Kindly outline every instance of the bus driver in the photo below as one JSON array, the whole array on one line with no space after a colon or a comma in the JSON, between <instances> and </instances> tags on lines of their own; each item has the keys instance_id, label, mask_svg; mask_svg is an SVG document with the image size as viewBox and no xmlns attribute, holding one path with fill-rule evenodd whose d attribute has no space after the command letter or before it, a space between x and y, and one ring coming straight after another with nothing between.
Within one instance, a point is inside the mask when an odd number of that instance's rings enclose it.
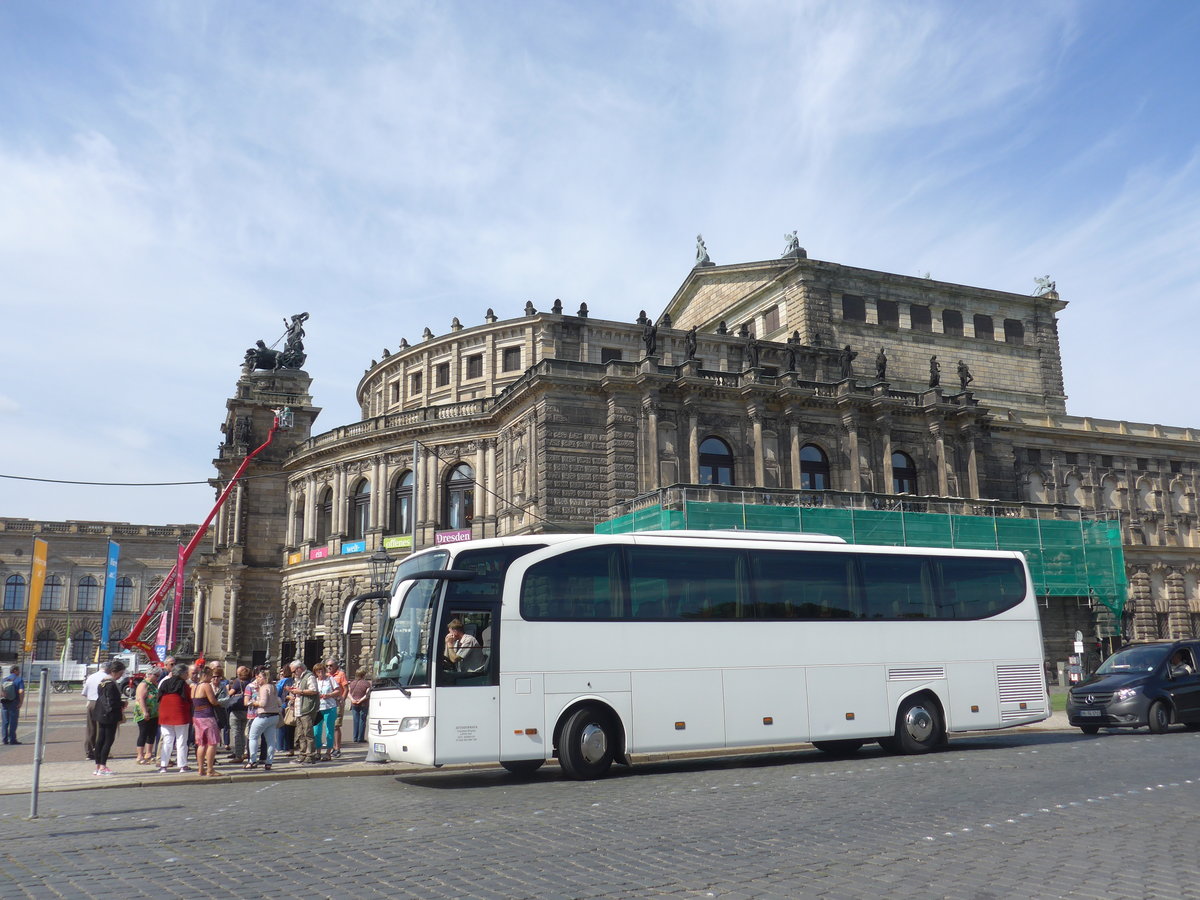
<instances>
[{"instance_id":1,"label":"bus driver","mask_svg":"<svg viewBox=\"0 0 1200 900\"><path fill-rule=\"evenodd\" d=\"M456 618L450 621L445 639L445 658L452 664L455 671L463 673L478 672L483 666L483 652L479 641L472 635L465 633L461 619Z\"/></svg>"}]
</instances>

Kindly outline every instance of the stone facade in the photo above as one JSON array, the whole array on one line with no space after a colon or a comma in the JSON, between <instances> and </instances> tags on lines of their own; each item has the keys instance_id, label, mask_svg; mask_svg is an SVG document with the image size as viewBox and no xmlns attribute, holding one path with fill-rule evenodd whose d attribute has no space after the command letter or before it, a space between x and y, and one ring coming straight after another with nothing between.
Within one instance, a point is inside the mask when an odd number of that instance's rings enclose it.
<instances>
[{"instance_id":1,"label":"stone facade","mask_svg":"<svg viewBox=\"0 0 1200 900\"><path fill-rule=\"evenodd\" d=\"M732 483L763 490L805 488L1059 504L1120 511L1131 587L1132 632L1139 638L1195 633L1200 626L1200 551L1195 502L1200 446L1192 430L1067 416L1057 320L1067 304L1053 291L1033 297L843 266L801 257L692 270L659 316L652 354L643 324L605 320L555 307L500 321L489 310L482 323L465 328L456 317L442 336L427 327L421 340L373 359L356 389L363 419L309 437L313 411L306 384L294 388L302 422L261 466L279 480L252 481L226 512L197 581L203 642L239 659L339 653L341 612L348 599L372 587L368 555L381 546L425 548L444 530L469 531L474 538L554 530L587 531L635 496L672 484L701 484L716 471L702 447L714 437L728 449ZM1121 626L1101 620L1085 598L1046 598L1045 631L1056 646L1083 629L1090 638ZM244 377L227 411L226 430L250 414L258 431L282 386L265 387L261 374ZM371 610L350 645L350 668L368 659L375 625ZM216 461L223 478L238 461L240 450ZM940 363L940 384L930 385L931 356ZM964 390L957 374L960 360L973 378ZM882 349L887 373L878 378L875 360ZM694 359L689 356L688 328L696 327Z\"/></svg>"},{"instance_id":2,"label":"stone facade","mask_svg":"<svg viewBox=\"0 0 1200 900\"><path fill-rule=\"evenodd\" d=\"M5 601L0 614L0 661L7 662L22 658L27 621L33 541L37 537L47 542L47 583L34 629L35 657L40 661L60 659L70 640L68 658L92 663L102 634L101 621L109 539L121 545L109 647L100 648L102 657L118 649L116 641L126 636L151 596L175 564L178 544L187 542L195 533L197 525L158 526L100 522L54 522L0 517L0 582L5 585ZM194 628L191 614L193 591L187 584L183 600L179 644L185 654L194 648Z\"/></svg>"}]
</instances>

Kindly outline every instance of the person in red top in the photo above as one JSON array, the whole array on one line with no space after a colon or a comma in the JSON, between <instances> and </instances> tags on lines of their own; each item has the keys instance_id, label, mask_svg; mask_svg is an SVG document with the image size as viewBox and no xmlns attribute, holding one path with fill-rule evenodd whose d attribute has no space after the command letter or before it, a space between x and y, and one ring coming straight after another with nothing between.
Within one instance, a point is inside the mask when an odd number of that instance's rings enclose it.
<instances>
[{"instance_id":1,"label":"person in red top","mask_svg":"<svg viewBox=\"0 0 1200 900\"><path fill-rule=\"evenodd\" d=\"M170 675L159 683L159 723L161 743L159 774L167 773L172 747L176 748L176 753L179 772L187 772L188 734L192 716L191 687L188 681L188 666L182 663L175 666Z\"/></svg>"}]
</instances>

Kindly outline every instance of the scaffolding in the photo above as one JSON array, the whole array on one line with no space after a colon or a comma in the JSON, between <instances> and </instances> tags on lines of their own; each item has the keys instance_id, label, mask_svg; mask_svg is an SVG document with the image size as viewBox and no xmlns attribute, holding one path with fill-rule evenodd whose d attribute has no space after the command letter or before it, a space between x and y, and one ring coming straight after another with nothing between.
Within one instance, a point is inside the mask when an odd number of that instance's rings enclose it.
<instances>
[{"instance_id":1,"label":"scaffolding","mask_svg":"<svg viewBox=\"0 0 1200 900\"><path fill-rule=\"evenodd\" d=\"M624 506L628 511L595 525L595 533L615 534L649 530L700 530L727 529L793 533L804 532L834 535L854 544L1021 551L1025 556L1039 598L1068 597L1093 605L1098 602L1111 613L1111 623L1121 623L1128 594L1119 518L1111 514L1086 515L1078 507L933 498L913 498L840 492L777 492L741 491L722 488L672 486L637 498Z\"/></svg>"}]
</instances>

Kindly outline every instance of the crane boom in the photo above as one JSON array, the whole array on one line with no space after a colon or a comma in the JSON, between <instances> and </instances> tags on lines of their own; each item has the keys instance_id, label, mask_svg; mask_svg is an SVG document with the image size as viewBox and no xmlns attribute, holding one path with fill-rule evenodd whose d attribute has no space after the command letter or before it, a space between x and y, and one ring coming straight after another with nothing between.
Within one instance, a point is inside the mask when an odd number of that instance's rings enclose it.
<instances>
[{"instance_id":1,"label":"crane boom","mask_svg":"<svg viewBox=\"0 0 1200 900\"><path fill-rule=\"evenodd\" d=\"M145 634L147 627L174 584L179 567L184 566L202 539L213 519L253 459L271 444L278 430L283 426L280 421L290 419L290 411L285 408L277 412L265 441L246 456L218 498L207 516L180 554L175 564L148 601L145 609L126 637L119 640L122 648L137 650L145 654L152 664L160 661L154 646L147 641Z\"/></svg>"}]
</instances>

